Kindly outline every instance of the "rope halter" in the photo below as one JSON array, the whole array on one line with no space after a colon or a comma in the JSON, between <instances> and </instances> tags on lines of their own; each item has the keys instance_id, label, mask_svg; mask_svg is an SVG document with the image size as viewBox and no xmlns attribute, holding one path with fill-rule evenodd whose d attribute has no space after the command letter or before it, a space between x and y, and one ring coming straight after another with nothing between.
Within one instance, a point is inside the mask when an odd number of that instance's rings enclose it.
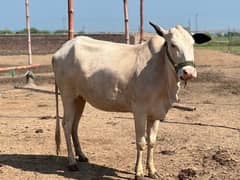
<instances>
[{"instance_id":1,"label":"rope halter","mask_svg":"<svg viewBox=\"0 0 240 180\"><path fill-rule=\"evenodd\" d=\"M185 66L191 66L195 68L196 66L193 61L185 61L180 63L176 63L171 56L168 49L168 48L166 41L164 45L166 48L166 50L168 58L173 66L177 74L179 70Z\"/></svg>"}]
</instances>

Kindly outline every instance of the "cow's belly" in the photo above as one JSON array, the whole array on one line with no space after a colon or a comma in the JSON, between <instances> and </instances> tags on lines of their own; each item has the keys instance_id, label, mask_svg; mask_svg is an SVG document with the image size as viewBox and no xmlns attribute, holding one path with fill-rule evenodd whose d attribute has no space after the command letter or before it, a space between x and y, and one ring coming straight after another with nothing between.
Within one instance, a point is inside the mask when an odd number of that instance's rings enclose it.
<instances>
[{"instance_id":1,"label":"cow's belly","mask_svg":"<svg viewBox=\"0 0 240 180\"><path fill-rule=\"evenodd\" d=\"M120 112L130 112L131 110L131 96L128 89L126 85L118 81L112 82L115 80L110 80L106 81L102 80L92 81L88 79L89 80L85 83L81 82L81 86L79 86L78 95L82 96L83 98L93 106L97 108L105 111Z\"/></svg>"},{"instance_id":2,"label":"cow's belly","mask_svg":"<svg viewBox=\"0 0 240 180\"><path fill-rule=\"evenodd\" d=\"M87 99L87 103L88 102L94 107L101 110L113 112L131 112L131 110L130 106L125 103L120 102L116 101L104 100L98 101L90 99Z\"/></svg>"},{"instance_id":3,"label":"cow's belly","mask_svg":"<svg viewBox=\"0 0 240 180\"><path fill-rule=\"evenodd\" d=\"M130 77L129 72L123 72L119 70L112 68L104 66L105 68L101 67L95 68L91 71L85 68L79 77L78 82L73 86L78 87L79 96L80 95L93 106L99 109L107 111L123 112L127 112L131 111L130 99L131 93L129 87Z\"/></svg>"},{"instance_id":4,"label":"cow's belly","mask_svg":"<svg viewBox=\"0 0 240 180\"><path fill-rule=\"evenodd\" d=\"M86 94L84 94L82 95L86 101L96 108L106 111L117 112L129 112L131 111L131 107L129 103L127 101L124 96L119 94L116 97L113 92L113 94L108 93L107 95L100 92L96 92L95 90L94 95L92 93L90 97Z\"/></svg>"}]
</instances>

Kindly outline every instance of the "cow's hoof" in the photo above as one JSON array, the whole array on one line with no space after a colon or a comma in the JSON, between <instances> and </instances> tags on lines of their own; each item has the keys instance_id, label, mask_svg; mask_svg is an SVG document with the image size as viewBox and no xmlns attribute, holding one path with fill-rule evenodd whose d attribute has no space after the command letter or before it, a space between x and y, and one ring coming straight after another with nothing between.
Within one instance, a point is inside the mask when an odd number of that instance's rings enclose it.
<instances>
[{"instance_id":1,"label":"cow's hoof","mask_svg":"<svg viewBox=\"0 0 240 180\"><path fill-rule=\"evenodd\" d=\"M68 168L69 171L78 171L79 169L77 165L78 164L71 164L73 165L69 165Z\"/></svg>"},{"instance_id":2,"label":"cow's hoof","mask_svg":"<svg viewBox=\"0 0 240 180\"><path fill-rule=\"evenodd\" d=\"M144 176L137 176L136 174L135 179L136 180L144 180Z\"/></svg>"},{"instance_id":3,"label":"cow's hoof","mask_svg":"<svg viewBox=\"0 0 240 180\"><path fill-rule=\"evenodd\" d=\"M87 157L83 156L78 156L78 161L81 162L89 162L89 159Z\"/></svg>"},{"instance_id":4,"label":"cow's hoof","mask_svg":"<svg viewBox=\"0 0 240 180\"><path fill-rule=\"evenodd\" d=\"M162 180L162 177L156 172L154 173L149 173L149 177L153 179Z\"/></svg>"}]
</instances>

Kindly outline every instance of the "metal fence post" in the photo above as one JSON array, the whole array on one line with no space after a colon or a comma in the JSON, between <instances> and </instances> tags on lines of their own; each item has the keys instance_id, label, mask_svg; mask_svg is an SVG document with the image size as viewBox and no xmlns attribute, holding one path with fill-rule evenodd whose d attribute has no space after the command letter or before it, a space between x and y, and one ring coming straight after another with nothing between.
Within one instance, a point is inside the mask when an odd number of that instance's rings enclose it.
<instances>
[{"instance_id":1,"label":"metal fence post","mask_svg":"<svg viewBox=\"0 0 240 180\"><path fill-rule=\"evenodd\" d=\"M32 51L31 40L31 36L30 19L30 15L29 4L29 0L25 0L25 4L26 16L26 26L28 38L28 65L32 65ZM31 69L28 69L28 70L25 75L26 75L26 78L27 84L34 84L34 76Z\"/></svg>"}]
</instances>

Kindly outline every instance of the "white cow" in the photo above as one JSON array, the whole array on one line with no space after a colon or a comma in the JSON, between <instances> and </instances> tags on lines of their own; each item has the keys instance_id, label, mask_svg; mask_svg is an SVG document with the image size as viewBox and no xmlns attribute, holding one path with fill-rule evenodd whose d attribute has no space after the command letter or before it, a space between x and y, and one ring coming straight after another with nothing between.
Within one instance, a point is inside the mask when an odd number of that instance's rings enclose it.
<instances>
[{"instance_id":1,"label":"white cow","mask_svg":"<svg viewBox=\"0 0 240 180\"><path fill-rule=\"evenodd\" d=\"M160 178L154 166L153 151L158 129L159 121L163 119L173 103L176 101L176 95L178 88L177 83L181 80L186 81L190 79L195 78L197 74L194 63L194 42L199 43L208 42L211 38L203 34L194 34L193 36L180 25L167 31L157 25L150 23L158 34L153 37L148 41L139 45L130 45L101 41L81 36L67 42L54 54L52 62L56 83L60 90L64 111L64 117L62 123L64 130L67 146L70 170L78 170L77 164L73 154L72 141L77 155L80 161L89 161L81 149L77 133L78 126L86 101L96 108L107 111L122 112L132 112L134 116L137 152L136 171L135 179L143 179L144 175L142 163L142 154L147 144L148 150L147 165L148 175L152 178ZM56 137L57 151L59 151L59 120L57 120Z\"/></svg>"}]
</instances>

